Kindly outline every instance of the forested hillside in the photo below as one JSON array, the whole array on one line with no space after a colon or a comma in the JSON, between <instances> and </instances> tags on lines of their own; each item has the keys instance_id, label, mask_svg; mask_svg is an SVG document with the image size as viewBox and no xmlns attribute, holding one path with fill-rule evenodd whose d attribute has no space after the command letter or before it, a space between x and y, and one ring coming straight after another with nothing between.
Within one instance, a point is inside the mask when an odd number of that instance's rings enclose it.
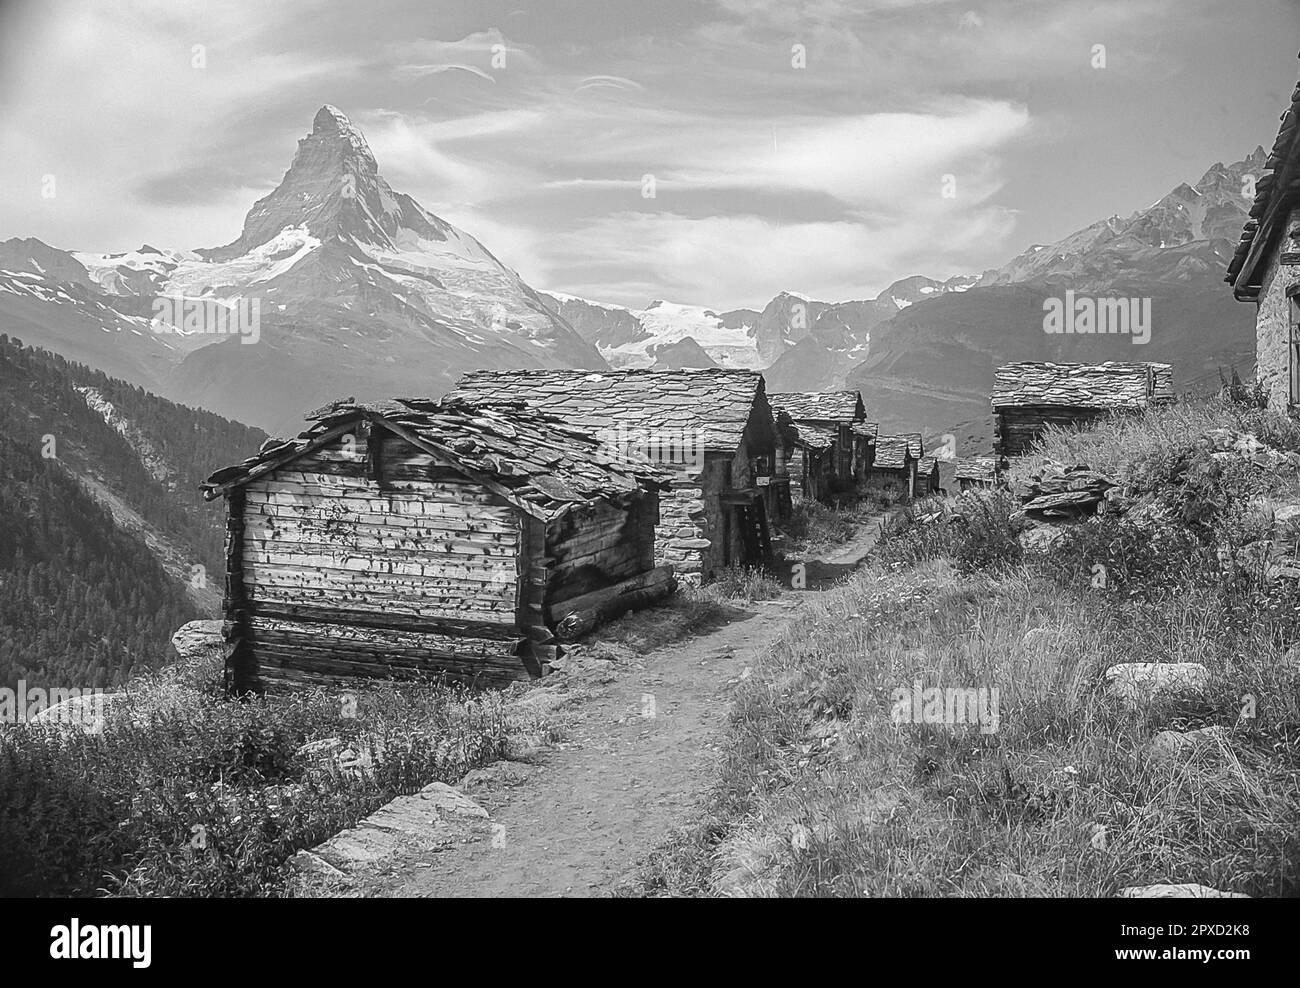
<instances>
[{"instance_id":1,"label":"forested hillside","mask_svg":"<svg viewBox=\"0 0 1300 988\"><path fill-rule=\"evenodd\" d=\"M167 659L170 633L185 620L214 615L221 588L222 505L203 502L197 486L214 468L248 456L266 438L260 431L161 399L138 388L0 334L0 688L24 678L30 686L108 686Z\"/></svg>"}]
</instances>

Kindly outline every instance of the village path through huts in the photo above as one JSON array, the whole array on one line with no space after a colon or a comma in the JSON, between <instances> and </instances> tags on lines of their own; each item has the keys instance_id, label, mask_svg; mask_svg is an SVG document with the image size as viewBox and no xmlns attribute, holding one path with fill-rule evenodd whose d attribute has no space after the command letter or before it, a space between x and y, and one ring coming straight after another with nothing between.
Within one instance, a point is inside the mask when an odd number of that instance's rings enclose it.
<instances>
[{"instance_id":1,"label":"village path through huts","mask_svg":"<svg viewBox=\"0 0 1300 988\"><path fill-rule=\"evenodd\" d=\"M747 605L721 627L663 647L606 671L583 667L549 677L531 694L571 717L566 741L542 751L535 764L500 763L517 769L460 789L489 813L493 836L435 851L412 842L375 872L358 877L350 894L373 897L603 896L634 876L638 863L665 840L672 828L688 823L713 778L732 695L739 680L804 601L819 591L784 592L780 599Z\"/></svg>"}]
</instances>

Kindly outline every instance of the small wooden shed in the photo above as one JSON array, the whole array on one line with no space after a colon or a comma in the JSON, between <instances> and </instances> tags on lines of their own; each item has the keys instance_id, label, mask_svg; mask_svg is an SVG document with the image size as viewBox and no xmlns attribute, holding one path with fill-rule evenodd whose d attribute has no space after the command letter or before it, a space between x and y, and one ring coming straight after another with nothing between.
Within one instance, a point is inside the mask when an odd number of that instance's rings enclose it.
<instances>
[{"instance_id":1,"label":"small wooden shed","mask_svg":"<svg viewBox=\"0 0 1300 988\"><path fill-rule=\"evenodd\" d=\"M774 409L789 416L795 427L794 445L787 452L791 482L806 498L830 503L838 495L856 492L858 474L870 461L873 436L854 429L865 422L865 408L860 392L854 391L777 393L769 396Z\"/></svg>"},{"instance_id":2,"label":"small wooden shed","mask_svg":"<svg viewBox=\"0 0 1300 988\"><path fill-rule=\"evenodd\" d=\"M543 675L568 641L607 618L673 592L671 568L656 566L652 546L660 493L669 479L646 461L619 456L582 429L523 407L478 408L462 401L405 399L363 404L345 398L307 416L314 424L292 440L269 440L253 458L214 473L204 485L205 498L225 497L228 517L225 609L228 686L239 693L289 685L332 684L358 677L413 678L443 674L475 684Z\"/></svg>"},{"instance_id":3,"label":"small wooden shed","mask_svg":"<svg viewBox=\"0 0 1300 988\"><path fill-rule=\"evenodd\" d=\"M1034 362L1010 363L997 368L992 402L994 417L994 451L999 456L1017 456L1026 454L1048 425L1084 426L1112 412L1140 410L1150 405L1174 400L1172 370L1169 364L1149 362L1112 362L1097 364Z\"/></svg>"},{"instance_id":4,"label":"small wooden shed","mask_svg":"<svg viewBox=\"0 0 1300 988\"><path fill-rule=\"evenodd\" d=\"M996 460L991 457L972 457L968 458L959 458L956 462L955 476L960 490L964 491L976 488L990 488L995 485L996 477Z\"/></svg>"},{"instance_id":5,"label":"small wooden shed","mask_svg":"<svg viewBox=\"0 0 1300 988\"><path fill-rule=\"evenodd\" d=\"M672 489L661 500L661 519L656 538L656 558L673 565L679 576L692 582L707 580L728 565L764 565L771 556L769 521L782 518L789 505L789 479L777 446L777 431L762 375L756 371L709 368L670 370L627 369L610 371L552 370L478 371L461 378L451 395L477 402L522 402L593 432L616 449L641 453L673 476Z\"/></svg>"},{"instance_id":6,"label":"small wooden shed","mask_svg":"<svg viewBox=\"0 0 1300 988\"><path fill-rule=\"evenodd\" d=\"M912 498L916 495L918 465L922 455L922 441L920 435L915 433L900 435L877 435L873 461L867 472L865 482L867 488L879 490L896 498Z\"/></svg>"}]
</instances>

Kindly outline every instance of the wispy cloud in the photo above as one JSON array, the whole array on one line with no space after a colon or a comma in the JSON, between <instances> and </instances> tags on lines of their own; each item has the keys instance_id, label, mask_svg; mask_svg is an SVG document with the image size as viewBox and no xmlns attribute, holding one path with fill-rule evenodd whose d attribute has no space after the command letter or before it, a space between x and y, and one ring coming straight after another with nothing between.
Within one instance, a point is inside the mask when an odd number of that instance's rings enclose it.
<instances>
[{"instance_id":1,"label":"wispy cloud","mask_svg":"<svg viewBox=\"0 0 1300 988\"><path fill-rule=\"evenodd\" d=\"M121 249L138 243L203 247L233 239L248 205L275 186L321 103L339 105L363 128L389 182L464 228L537 285L639 305L660 295L717 306L759 305L783 288L841 298L870 296L897 277L981 269L1099 217L1145 204L1178 182L1267 138L1294 54L1266 44L1297 22L1292 0L1260 0L1245 19L1208 0L786 0L609 0L588 8L555 0L500 5L460 0L377 0L366 6L310 1L27 3L6 7L0 33L0 229L80 249ZM57 198L39 195L46 174L57 178ZM1104 72L1089 63L1098 44L1108 51Z\"/></svg>"}]
</instances>

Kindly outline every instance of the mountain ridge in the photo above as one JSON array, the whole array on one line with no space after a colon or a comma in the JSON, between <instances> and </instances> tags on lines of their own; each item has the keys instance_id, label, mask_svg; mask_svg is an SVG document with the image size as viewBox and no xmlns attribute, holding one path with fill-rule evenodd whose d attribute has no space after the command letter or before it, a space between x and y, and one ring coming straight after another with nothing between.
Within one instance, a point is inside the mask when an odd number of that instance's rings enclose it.
<instances>
[{"instance_id":1,"label":"mountain ridge","mask_svg":"<svg viewBox=\"0 0 1300 988\"><path fill-rule=\"evenodd\" d=\"M985 326L963 326L951 299L972 300L985 291L1016 286L1206 298L1207 314L1179 330L1191 349L1181 356L1201 377L1212 358L1248 365L1247 314L1217 305L1218 275L1246 218L1248 181L1262 173L1266 155L1261 146L1233 164L1213 163L1195 183L1181 182L1146 208L1096 221L1048 245L1034 244L999 267L940 280L917 274L898 279L874 297L827 302L784 289L761 307L724 310L660 299L639 310L558 292L536 292L475 239L388 186L363 135L340 110L326 103L318 112L279 184L250 207L239 237L222 247L176 250L150 246L115 254L63 251L31 238L0 243L0 327L172 398L280 432L296 432L301 411L345 392L359 397L442 393L467 369L559 366L583 368L716 366L763 369L773 390L817 390L868 382L892 395L903 389L965 394L971 383L954 381L943 363L889 381L881 369L916 363L879 350L910 345L906 334L938 322L975 348L970 354L941 347L948 359L978 357L992 345L1002 360L1032 359L1040 341L1026 337L1036 318L1022 310L1000 314L1006 336L990 341ZM234 311L250 295L261 303L259 346L241 338L160 331L152 307L169 294ZM1222 320L1227 347L1209 346L1208 312ZM992 317L986 306L969 303L976 322ZM963 405L954 421L966 422L972 410ZM995 294L1005 305L1022 294Z\"/></svg>"}]
</instances>

